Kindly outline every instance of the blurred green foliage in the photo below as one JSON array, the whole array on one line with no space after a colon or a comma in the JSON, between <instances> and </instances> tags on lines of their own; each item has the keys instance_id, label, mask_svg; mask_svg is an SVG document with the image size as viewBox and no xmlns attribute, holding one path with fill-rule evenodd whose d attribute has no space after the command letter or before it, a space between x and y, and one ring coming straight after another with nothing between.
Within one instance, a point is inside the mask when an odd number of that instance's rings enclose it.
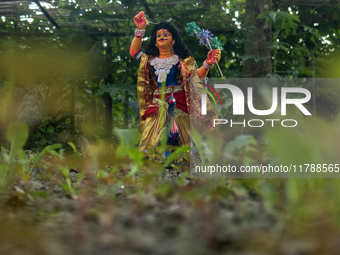
<instances>
[{"instance_id":1,"label":"blurred green foliage","mask_svg":"<svg viewBox=\"0 0 340 255\"><path fill-rule=\"evenodd\" d=\"M238 201L243 197L254 196L262 201L266 210L280 220L279 235L288 230L307 233L314 222L339 227L339 212L340 204L339 179L244 179L218 180L198 179L190 186L187 169L179 167L176 182L164 182L160 180L165 168L178 156L186 158L189 147L178 148L167 161L160 158L165 148L158 148L149 155L138 150L137 145L140 135L137 131L139 123L135 86L137 77L138 62L129 56L129 46L133 36L133 17L138 11L145 10L140 6L141 1L121 1L121 8L115 13L92 11L86 12L72 3L67 7L71 13L68 20L92 21L98 19L117 18L108 31L100 33L84 26L80 29L64 28L44 37L35 35L39 30L27 23L17 23L11 24L11 20L0 21L2 37L0 41L0 141L2 146L0 168L0 194L19 179L25 181L30 180L34 166L43 169L49 174L47 179L58 187L62 187L67 194L75 197L85 192L81 187L85 185L93 196L115 198L121 189L125 195L151 193L164 200L169 198L176 202L183 200L197 206L203 203L229 200ZM290 6L277 6L257 17L266 19L273 29L272 44L273 73L267 77L287 77L294 78L317 77L338 77L340 64L339 51L339 7L294 5ZM213 155L224 155L232 162L238 164L283 163L314 163L332 162L338 160L339 151L338 147L339 127L336 113L331 124L320 121L304 124L310 127L306 133L285 132L281 130L265 133L265 139L270 143L261 143L250 133L231 139L224 148L219 141L207 139L205 144L198 136L196 142L202 160ZM212 1L206 9L200 3L192 9L185 10L179 14L176 8L184 7L180 4L175 8L166 8L163 13L154 14L158 22L172 16L177 26L183 30L187 22L196 21L201 27L211 30L226 46L220 64L225 77L244 77L243 64L248 59L261 60L262 56L244 55L245 35L250 32L253 26L242 23L246 14L244 1ZM104 103L102 97L103 93L109 93L113 100L114 134L118 143L114 145L101 139L104 135ZM192 52L199 65L205 60L207 52L196 40L183 35L183 39ZM329 91L320 91L317 97L326 107L334 103L323 99L329 95ZM127 99L129 104L128 117L130 129L122 130ZM97 1L101 4L116 7L116 1ZM108 39L112 48L112 56L106 54ZM72 168L76 173L76 182L69 176ZM212 69L209 76L218 77L217 70ZM150 35L153 26L149 24L145 34ZM30 26L31 34L20 35ZM220 11L212 18L209 10ZM113 74L111 83L106 81L109 74ZM123 33L119 35L113 35L113 31ZM322 111L322 104L316 111Z\"/></svg>"}]
</instances>

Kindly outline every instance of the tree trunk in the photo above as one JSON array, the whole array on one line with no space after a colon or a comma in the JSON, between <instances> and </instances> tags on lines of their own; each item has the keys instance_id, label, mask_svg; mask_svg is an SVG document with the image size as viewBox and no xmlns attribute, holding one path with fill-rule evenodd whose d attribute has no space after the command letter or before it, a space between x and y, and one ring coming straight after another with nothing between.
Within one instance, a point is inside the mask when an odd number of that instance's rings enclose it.
<instances>
[{"instance_id":1,"label":"tree trunk","mask_svg":"<svg viewBox=\"0 0 340 255\"><path fill-rule=\"evenodd\" d=\"M124 128L127 129L129 128L129 123L128 125L129 117L129 95L128 91L125 91L125 98L124 113Z\"/></svg>"},{"instance_id":2,"label":"tree trunk","mask_svg":"<svg viewBox=\"0 0 340 255\"><path fill-rule=\"evenodd\" d=\"M245 50L245 56L263 57L264 59L257 62L252 58L246 60L244 64L244 76L248 78L253 77L261 77L269 73L272 73L271 60L271 50L269 47L272 40L272 32L271 25L263 19L257 19L258 15L267 11L271 11L271 0L246 0L246 13L245 26L250 27L246 37Z\"/></svg>"},{"instance_id":3,"label":"tree trunk","mask_svg":"<svg viewBox=\"0 0 340 255\"><path fill-rule=\"evenodd\" d=\"M105 113L105 129L106 135L109 139L112 135L112 124L113 120L112 113L112 98L110 94L106 92L104 95ZM112 63L112 48L110 44L110 39L108 39L106 40L107 44L106 54L107 58L106 61L109 66L112 66L111 61ZM111 84L112 86L112 71L110 67L110 72L105 80L106 84Z\"/></svg>"}]
</instances>

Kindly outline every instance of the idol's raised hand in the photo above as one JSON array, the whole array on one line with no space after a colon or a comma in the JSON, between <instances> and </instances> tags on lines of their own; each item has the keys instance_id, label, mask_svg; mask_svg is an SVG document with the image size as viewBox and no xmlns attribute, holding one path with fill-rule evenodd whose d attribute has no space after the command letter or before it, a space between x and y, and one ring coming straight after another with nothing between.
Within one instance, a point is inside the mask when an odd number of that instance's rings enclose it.
<instances>
[{"instance_id":1,"label":"idol's raised hand","mask_svg":"<svg viewBox=\"0 0 340 255\"><path fill-rule=\"evenodd\" d=\"M221 53L220 49L215 49L217 50L212 50L208 53L206 62L207 62L208 65L212 65L216 63L217 62L219 62L221 57Z\"/></svg>"},{"instance_id":2,"label":"idol's raised hand","mask_svg":"<svg viewBox=\"0 0 340 255\"><path fill-rule=\"evenodd\" d=\"M137 14L134 18L134 22L137 28L140 29L144 29L146 27L147 23L144 12L142 10L141 12Z\"/></svg>"}]
</instances>

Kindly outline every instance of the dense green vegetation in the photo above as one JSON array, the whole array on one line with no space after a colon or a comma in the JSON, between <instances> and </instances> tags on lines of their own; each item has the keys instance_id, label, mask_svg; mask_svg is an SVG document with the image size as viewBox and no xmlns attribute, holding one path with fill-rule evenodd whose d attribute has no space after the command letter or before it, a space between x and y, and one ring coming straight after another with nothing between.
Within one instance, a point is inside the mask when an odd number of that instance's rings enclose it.
<instances>
[{"instance_id":1,"label":"dense green vegetation","mask_svg":"<svg viewBox=\"0 0 340 255\"><path fill-rule=\"evenodd\" d=\"M58 7L61 12L69 12L68 23L56 17L56 22L69 25L57 29L42 16L43 20L14 20L11 16L3 18L1 23L1 74L2 94L7 93L12 100L2 101L4 111L1 115L2 139L8 124L14 120L20 119L28 123L30 127L29 141L26 147L41 150L44 146L58 141L66 143L71 140L76 143L70 136L86 132L81 127L87 122L101 124L95 128L97 136L106 134L102 128L105 120L103 95L107 93L113 100L113 126L120 128L138 128L138 105L136 99L136 74L139 63L129 56L129 47L134 31L133 18L135 14L143 9L138 1L132 1L112 2L99 1L95 4L59 1L52 4L46 10L51 10ZM187 22L196 21L203 29L210 29L225 45L221 65L225 77L260 77L285 77L297 78L308 77L337 77L339 37L337 25L340 16L336 5L295 5L281 4L258 6L261 11L252 24L247 24L246 6L257 6L256 1L233 1L229 2L217 1L204 1L198 4L187 4L167 5L166 12L159 4L151 5L149 20L156 21L167 20L170 16L182 32ZM258 49L247 49L252 42L247 39L258 20L265 20L271 31L266 47L270 49L269 54ZM183 33L183 39L190 49L198 64L201 65L209 50L198 44L197 39L188 37ZM267 57L272 60L265 63L271 67L264 72L255 70L250 73L245 73L244 64L261 66ZM64 132L70 135L64 140L57 139L57 135ZM216 68L210 72L209 77L220 77ZM150 34L153 26L151 23L147 28L146 35ZM76 29L71 26L76 23L81 25ZM142 45L148 44L148 39Z\"/></svg>"}]
</instances>

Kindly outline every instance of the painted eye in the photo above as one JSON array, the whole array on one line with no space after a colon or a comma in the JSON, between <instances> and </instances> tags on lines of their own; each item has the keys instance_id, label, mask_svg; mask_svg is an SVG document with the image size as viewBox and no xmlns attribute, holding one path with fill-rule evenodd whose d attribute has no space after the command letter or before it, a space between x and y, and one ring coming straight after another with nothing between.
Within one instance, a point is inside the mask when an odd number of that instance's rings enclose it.
<instances>
[{"instance_id":1,"label":"painted eye","mask_svg":"<svg viewBox=\"0 0 340 255\"><path fill-rule=\"evenodd\" d=\"M164 33L164 37L168 37L170 35L168 33Z\"/></svg>"},{"instance_id":2,"label":"painted eye","mask_svg":"<svg viewBox=\"0 0 340 255\"><path fill-rule=\"evenodd\" d=\"M160 38L161 36L161 34L157 34L157 38Z\"/></svg>"}]
</instances>

